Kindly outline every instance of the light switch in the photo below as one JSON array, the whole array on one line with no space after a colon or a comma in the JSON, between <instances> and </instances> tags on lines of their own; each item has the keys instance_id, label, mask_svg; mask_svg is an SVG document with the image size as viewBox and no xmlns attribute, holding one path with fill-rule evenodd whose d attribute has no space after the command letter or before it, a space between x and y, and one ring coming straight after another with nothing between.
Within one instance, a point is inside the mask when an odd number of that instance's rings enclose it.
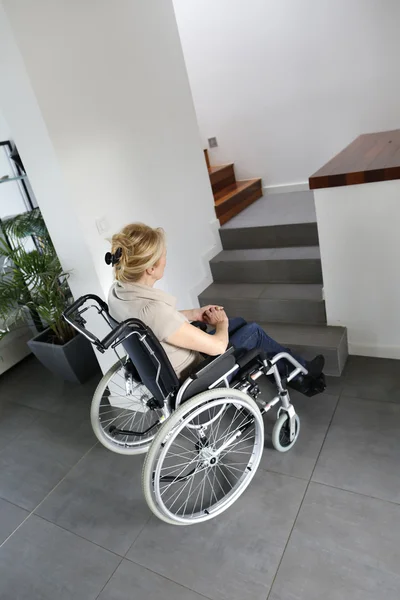
<instances>
[{"instance_id":1,"label":"light switch","mask_svg":"<svg viewBox=\"0 0 400 600\"><path fill-rule=\"evenodd\" d=\"M108 232L109 230L109 224L108 220L104 215L103 217L97 218L95 221L97 229L100 235L102 235Z\"/></svg>"}]
</instances>

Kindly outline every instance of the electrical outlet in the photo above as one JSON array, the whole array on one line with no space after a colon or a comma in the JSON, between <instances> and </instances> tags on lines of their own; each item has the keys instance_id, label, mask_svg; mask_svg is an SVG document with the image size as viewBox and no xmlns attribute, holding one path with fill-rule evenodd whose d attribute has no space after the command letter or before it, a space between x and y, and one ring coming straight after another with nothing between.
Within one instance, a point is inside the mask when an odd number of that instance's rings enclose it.
<instances>
[{"instance_id":1,"label":"electrical outlet","mask_svg":"<svg viewBox=\"0 0 400 600\"><path fill-rule=\"evenodd\" d=\"M208 138L209 149L210 148L214 148L218 147L218 145L217 138L215 137L210 137L212 138Z\"/></svg>"}]
</instances>

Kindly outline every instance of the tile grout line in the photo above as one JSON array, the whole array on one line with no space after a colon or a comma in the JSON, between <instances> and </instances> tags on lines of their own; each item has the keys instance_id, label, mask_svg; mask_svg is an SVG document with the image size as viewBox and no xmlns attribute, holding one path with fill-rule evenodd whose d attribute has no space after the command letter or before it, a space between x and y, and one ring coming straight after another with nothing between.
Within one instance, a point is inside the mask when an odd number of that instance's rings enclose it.
<instances>
[{"instance_id":1,"label":"tile grout line","mask_svg":"<svg viewBox=\"0 0 400 600\"><path fill-rule=\"evenodd\" d=\"M91 540L90 540L82 535L68 529L64 526L50 520L50 519L43 516L39 514L33 513L35 517L37 517L42 520L46 521L46 522L55 526L81 539L94 545L99 548L108 552L114 555L118 558L124 559L124 555L119 554L113 550L106 548L100 544Z\"/></svg>"},{"instance_id":2,"label":"tile grout line","mask_svg":"<svg viewBox=\"0 0 400 600\"><path fill-rule=\"evenodd\" d=\"M0 550L7 542L19 529L35 512L43 503L48 497L65 479L74 468L97 446L98 442L96 440L96 443L86 451L82 457L73 465L56 485L52 488L35 508L31 511L29 513L21 523L17 527L0 545Z\"/></svg>"},{"instance_id":3,"label":"tile grout line","mask_svg":"<svg viewBox=\"0 0 400 600\"><path fill-rule=\"evenodd\" d=\"M114 575L124 559L124 557L120 557L121 559L118 563L114 570L112 572L110 576L102 587L98 594L96 596L94 600L97 600L104 590L106 586L107 586L111 579Z\"/></svg>"},{"instance_id":4,"label":"tile grout line","mask_svg":"<svg viewBox=\"0 0 400 600\"><path fill-rule=\"evenodd\" d=\"M331 418L328 425L320 450L316 458L316 460L302 499L287 540L281 557L271 584L271 586L268 594L266 600L269 600L279 571L286 551L290 541L293 531L295 527L307 493L311 483L314 472L325 443L327 437L338 407L342 395L342 391L338 397L336 405Z\"/></svg>"},{"instance_id":5,"label":"tile grout line","mask_svg":"<svg viewBox=\"0 0 400 600\"><path fill-rule=\"evenodd\" d=\"M0 495L0 500L3 502L5 502L19 509L29 513L29 512L30 511L25 508L8 499L1 496Z\"/></svg>"},{"instance_id":6,"label":"tile grout line","mask_svg":"<svg viewBox=\"0 0 400 600\"><path fill-rule=\"evenodd\" d=\"M149 568L127 557L128 553L152 518L152 515L150 515L146 522L135 537L135 538L126 553L122 556L111 551L96 543L86 539L81 536L62 527L61 528L68 532L72 533L77 536L86 541L88 541L105 550L111 552L116 556L121 559L116 567L94 600L98 600L98 599L105 588L112 578L123 561L126 560L131 563L150 572L157 576L162 578L176 585L188 590L205 599L206 600L213 600L213 599L198 592L187 586ZM61 525L55 524L59 527Z\"/></svg>"},{"instance_id":7,"label":"tile grout line","mask_svg":"<svg viewBox=\"0 0 400 600\"><path fill-rule=\"evenodd\" d=\"M139 533L138 533L127 551L124 556L124 559L138 566L147 570L152 573L165 579L173 583L191 591L208 600L212 600L212 599L199 593L183 584L173 580L166 576L151 569L129 558L127 555L131 549L138 539L141 534L152 519L153 515L150 515L148 519L141 529Z\"/></svg>"},{"instance_id":8,"label":"tile grout line","mask_svg":"<svg viewBox=\"0 0 400 600\"><path fill-rule=\"evenodd\" d=\"M377 497L378 496L373 496L345 488L340 487L329 484L315 480L311 482L325 487L332 489L341 491L355 495L386 503L388 503L398 507L400 506L400 502L395 502L395 501Z\"/></svg>"},{"instance_id":9,"label":"tile grout line","mask_svg":"<svg viewBox=\"0 0 400 600\"><path fill-rule=\"evenodd\" d=\"M127 555L132 547L135 543L152 518L151 514L135 537L132 543L129 548L123 556L113 553L121 559L117 566L108 579L100 591L95 600L97 600L123 561L126 560L131 563L150 572L157 576L162 578L176 585L188 590L205 599L206 600L213 600L213 599L198 592L187 586L149 568L127 557ZM97 544L96 545L104 549L110 551ZM81 538L87 541L86 538Z\"/></svg>"},{"instance_id":10,"label":"tile grout line","mask_svg":"<svg viewBox=\"0 0 400 600\"><path fill-rule=\"evenodd\" d=\"M400 406L399 402L397 401L385 400L381 400L372 398L368 398L357 396L352 396L347 393L346 394L343 389L343 395L346 399L351 400L357 400L363 402L372 402L382 404L383 406L387 405L391 405Z\"/></svg>"},{"instance_id":11,"label":"tile grout line","mask_svg":"<svg viewBox=\"0 0 400 600\"><path fill-rule=\"evenodd\" d=\"M133 564L145 569L150 572L171 582L185 589L186 589L207 600L215 600L210 597L203 594L183 584L173 580L165 575L153 570L148 567L141 564L129 558L124 558Z\"/></svg>"},{"instance_id":12,"label":"tile grout line","mask_svg":"<svg viewBox=\"0 0 400 600\"><path fill-rule=\"evenodd\" d=\"M259 466L257 470L257 473L259 469L260 470L264 472L278 475L286 477L292 478L298 481L308 482L309 478L305 477L301 477L290 474L290 475L286 473L283 472L270 469ZM265 448L265 450L273 450L270 448Z\"/></svg>"},{"instance_id":13,"label":"tile grout line","mask_svg":"<svg viewBox=\"0 0 400 600\"><path fill-rule=\"evenodd\" d=\"M137 534L126 552L125 553L123 557L123 558L127 558L127 555L143 531L150 521L152 517L151 513L150 515Z\"/></svg>"}]
</instances>

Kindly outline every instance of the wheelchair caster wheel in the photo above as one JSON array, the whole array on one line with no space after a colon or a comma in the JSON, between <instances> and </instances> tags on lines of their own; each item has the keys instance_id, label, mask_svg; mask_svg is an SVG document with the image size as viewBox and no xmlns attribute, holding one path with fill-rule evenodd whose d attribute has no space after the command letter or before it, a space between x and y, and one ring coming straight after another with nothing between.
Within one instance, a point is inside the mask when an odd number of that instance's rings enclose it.
<instances>
[{"instance_id":1,"label":"wheelchair caster wheel","mask_svg":"<svg viewBox=\"0 0 400 600\"><path fill-rule=\"evenodd\" d=\"M277 420L274 426L272 434L272 443L275 449L280 452L287 452L293 447L297 440L300 430L300 420L297 414L295 416L295 434L294 439L290 442L290 432L289 417L286 412L282 412L282 413Z\"/></svg>"}]
</instances>

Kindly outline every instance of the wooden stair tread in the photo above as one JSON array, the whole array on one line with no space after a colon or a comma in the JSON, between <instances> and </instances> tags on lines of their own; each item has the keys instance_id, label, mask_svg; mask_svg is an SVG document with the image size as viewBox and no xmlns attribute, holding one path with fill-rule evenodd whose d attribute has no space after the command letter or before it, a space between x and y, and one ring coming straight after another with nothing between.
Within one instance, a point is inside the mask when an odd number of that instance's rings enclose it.
<instances>
[{"instance_id":1,"label":"wooden stair tread","mask_svg":"<svg viewBox=\"0 0 400 600\"><path fill-rule=\"evenodd\" d=\"M235 164L233 163L227 163L227 164L215 166L210 166L208 169L208 171L210 175L224 170L228 167L231 167Z\"/></svg>"},{"instance_id":2,"label":"wooden stair tread","mask_svg":"<svg viewBox=\"0 0 400 600\"><path fill-rule=\"evenodd\" d=\"M216 215L219 221L221 226L237 215L263 195L262 186L262 182L261 178L244 180L237 182L234 169L234 163L230 163L212 166L210 162L207 149L204 149L204 153L213 194Z\"/></svg>"},{"instance_id":3,"label":"wooden stair tread","mask_svg":"<svg viewBox=\"0 0 400 600\"><path fill-rule=\"evenodd\" d=\"M207 167L210 168L210 162L209 158L208 151L207 149L204 149L204 155Z\"/></svg>"},{"instance_id":4,"label":"wooden stair tread","mask_svg":"<svg viewBox=\"0 0 400 600\"><path fill-rule=\"evenodd\" d=\"M256 183L261 182L261 178L255 178L257 179L243 180L239 181L228 186L224 188L218 192L214 195L215 205L218 206L229 200L238 193L250 187Z\"/></svg>"}]
</instances>

